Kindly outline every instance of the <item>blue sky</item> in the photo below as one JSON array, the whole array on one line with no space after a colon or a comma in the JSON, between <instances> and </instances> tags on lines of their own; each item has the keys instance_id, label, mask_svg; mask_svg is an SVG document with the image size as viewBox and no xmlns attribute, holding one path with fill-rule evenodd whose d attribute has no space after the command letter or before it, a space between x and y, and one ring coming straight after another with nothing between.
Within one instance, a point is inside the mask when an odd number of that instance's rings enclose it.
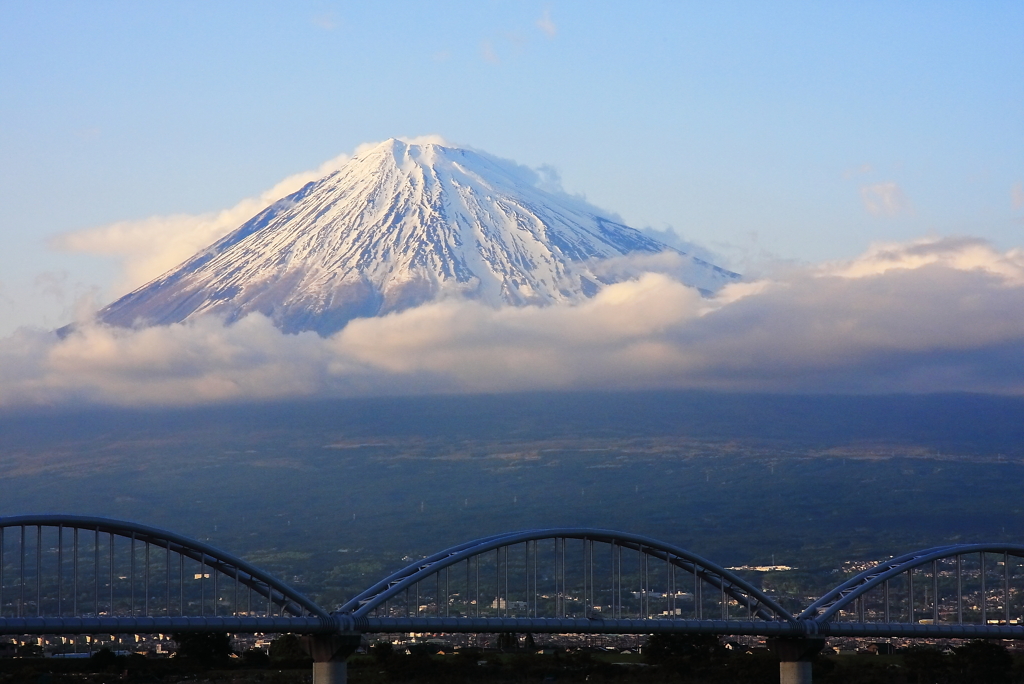
<instances>
[{"instance_id":1,"label":"blue sky","mask_svg":"<svg viewBox=\"0 0 1024 684\"><path fill-rule=\"evenodd\" d=\"M719 254L725 265L750 273L777 259L805 262L853 258L878 241L904 241L927 235L980 237L1002 250L1024 246L1024 3L799 3L519 2L417 3L2 2L0 11L0 335L22 326L56 326L70 320L76 299L91 293L100 304L115 296L121 263L113 258L53 249L55 237L120 221L221 210L369 140L435 134L534 166L549 164L559 171L565 188L641 227L667 228Z\"/></svg>"}]
</instances>

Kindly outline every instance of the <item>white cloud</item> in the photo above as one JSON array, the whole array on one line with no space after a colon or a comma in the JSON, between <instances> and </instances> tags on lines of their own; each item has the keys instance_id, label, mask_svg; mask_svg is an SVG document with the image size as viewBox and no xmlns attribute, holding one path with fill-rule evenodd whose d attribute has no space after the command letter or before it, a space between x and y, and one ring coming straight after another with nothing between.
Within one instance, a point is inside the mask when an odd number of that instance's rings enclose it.
<instances>
[{"instance_id":1,"label":"white cloud","mask_svg":"<svg viewBox=\"0 0 1024 684\"><path fill-rule=\"evenodd\" d=\"M667 225L663 228L646 227L639 230L644 234L694 257L713 263L722 265L725 260L723 256L709 250L703 246L687 240L671 226Z\"/></svg>"},{"instance_id":2,"label":"white cloud","mask_svg":"<svg viewBox=\"0 0 1024 684\"><path fill-rule=\"evenodd\" d=\"M135 405L187 404L280 397L562 389L701 388L753 391L866 392L965 391L1024 394L1024 251L1000 252L984 241L971 238L933 238L875 246L856 260L792 269L779 278L733 284L708 300L672 277L670 265L607 288L583 305L493 309L470 301L444 301L379 318L356 320L332 338L281 334L263 317L253 315L227 328L211 317L165 327L129 330L86 324L61 341L51 333L23 331L0 341L0 405L96 402Z\"/></svg>"},{"instance_id":3,"label":"white cloud","mask_svg":"<svg viewBox=\"0 0 1024 684\"><path fill-rule=\"evenodd\" d=\"M399 136L397 139L408 144L415 145L426 145L433 144L443 146L449 146L450 144L444 137L437 134L430 134L426 135L409 137ZM379 143L370 143L371 147L381 144Z\"/></svg>"},{"instance_id":4,"label":"white cloud","mask_svg":"<svg viewBox=\"0 0 1024 684\"><path fill-rule=\"evenodd\" d=\"M244 199L232 207L218 212L156 216L134 221L124 221L65 234L52 240L50 245L59 250L117 257L124 268L120 280L114 287L117 296L130 291L159 276L219 239L279 199L298 190L304 185L340 168L350 157L344 153L326 162L316 169L289 176L258 196Z\"/></svg>"},{"instance_id":5,"label":"white cloud","mask_svg":"<svg viewBox=\"0 0 1024 684\"><path fill-rule=\"evenodd\" d=\"M910 204L903 190L897 183L891 181L863 186L860 189L861 198L865 208L871 215L893 216L910 210Z\"/></svg>"},{"instance_id":6,"label":"white cloud","mask_svg":"<svg viewBox=\"0 0 1024 684\"><path fill-rule=\"evenodd\" d=\"M554 38L557 34L557 27L551 17L550 8L545 8L540 19L539 18L536 22L537 27L549 38Z\"/></svg>"},{"instance_id":7,"label":"white cloud","mask_svg":"<svg viewBox=\"0 0 1024 684\"><path fill-rule=\"evenodd\" d=\"M1001 253L983 239L963 236L924 238L904 243L876 243L856 260L822 265L819 272L824 275L835 275L848 278L868 277L896 270L910 270L932 265L939 265L958 271L977 271L1000 277L1007 285L1024 286L1024 250L1017 248Z\"/></svg>"},{"instance_id":8,"label":"white cloud","mask_svg":"<svg viewBox=\"0 0 1024 684\"><path fill-rule=\"evenodd\" d=\"M850 179L860 175L873 173L874 167L869 163L864 163L854 167L852 167L845 170L842 175L844 179Z\"/></svg>"},{"instance_id":9,"label":"white cloud","mask_svg":"<svg viewBox=\"0 0 1024 684\"><path fill-rule=\"evenodd\" d=\"M43 403L84 402L170 405L214 402L245 397L259 398L313 395L323 390L323 380L313 373L324 365L316 363L317 355L326 352L315 335L284 336L262 317L251 317L227 328L214 318L199 319L183 325L133 330L84 325L61 341L54 334L22 330L0 342L0 405L14 402Z\"/></svg>"}]
</instances>

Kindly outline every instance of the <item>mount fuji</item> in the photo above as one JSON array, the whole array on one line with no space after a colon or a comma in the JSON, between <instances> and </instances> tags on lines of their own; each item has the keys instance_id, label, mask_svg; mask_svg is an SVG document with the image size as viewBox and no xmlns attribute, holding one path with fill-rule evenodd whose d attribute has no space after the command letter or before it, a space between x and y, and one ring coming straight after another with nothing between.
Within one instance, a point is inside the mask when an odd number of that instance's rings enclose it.
<instances>
[{"instance_id":1,"label":"mount fuji","mask_svg":"<svg viewBox=\"0 0 1024 684\"><path fill-rule=\"evenodd\" d=\"M391 139L356 155L338 170L281 199L186 262L99 311L99 321L122 327L171 324L202 314L217 314L229 323L256 311L266 315L284 332L314 331L326 337L354 318L384 315L440 298L474 298L494 307L584 302L604 286L626 278L606 268L611 258L671 252L685 261L683 282L709 293L738 278L736 274L677 251L610 216L578 198L545 189L537 172L482 152L438 144L414 144Z\"/></svg>"}]
</instances>

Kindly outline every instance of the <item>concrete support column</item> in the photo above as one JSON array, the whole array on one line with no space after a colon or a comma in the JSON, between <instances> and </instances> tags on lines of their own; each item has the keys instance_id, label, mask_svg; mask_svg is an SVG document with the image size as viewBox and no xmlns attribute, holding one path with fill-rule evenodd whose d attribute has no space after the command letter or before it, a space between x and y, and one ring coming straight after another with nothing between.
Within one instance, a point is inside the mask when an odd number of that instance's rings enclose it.
<instances>
[{"instance_id":1,"label":"concrete support column","mask_svg":"<svg viewBox=\"0 0 1024 684\"><path fill-rule=\"evenodd\" d=\"M318 662L314 661L313 666L313 684L347 684L347 660L338 660L334 661Z\"/></svg>"},{"instance_id":2,"label":"concrete support column","mask_svg":"<svg viewBox=\"0 0 1024 684\"><path fill-rule=\"evenodd\" d=\"M812 684L812 663L809 661L780 661L780 684ZM344 678L340 681L344 682Z\"/></svg>"},{"instance_id":3,"label":"concrete support column","mask_svg":"<svg viewBox=\"0 0 1024 684\"><path fill-rule=\"evenodd\" d=\"M340 633L305 636L302 640L303 647L313 659L313 684L347 684L347 659L359 646L362 635L358 633Z\"/></svg>"},{"instance_id":4,"label":"concrete support column","mask_svg":"<svg viewBox=\"0 0 1024 684\"><path fill-rule=\"evenodd\" d=\"M822 649L825 643L823 638L792 637L794 638L773 638L768 640L768 646L780 661L780 684L812 684L812 662L814 658Z\"/></svg>"}]
</instances>

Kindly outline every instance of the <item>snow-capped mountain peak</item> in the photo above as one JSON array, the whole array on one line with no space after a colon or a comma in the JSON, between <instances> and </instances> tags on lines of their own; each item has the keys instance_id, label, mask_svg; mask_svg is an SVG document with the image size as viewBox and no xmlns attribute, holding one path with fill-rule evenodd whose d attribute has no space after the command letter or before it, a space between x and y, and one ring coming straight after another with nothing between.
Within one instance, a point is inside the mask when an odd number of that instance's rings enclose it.
<instances>
[{"instance_id":1,"label":"snow-capped mountain peak","mask_svg":"<svg viewBox=\"0 0 1024 684\"><path fill-rule=\"evenodd\" d=\"M98 316L106 323L124 326L173 323L204 313L219 314L229 322L253 312L265 313L284 331L314 330L327 336L357 317L381 315L444 297L475 298L493 306L568 303L585 300L610 281L597 266L602 260L638 252L654 254L670 248L576 198L542 189L539 176L530 169L473 150L426 142L420 144L392 139L360 152L342 168L276 202L231 233L176 268L103 309ZM692 285L711 292L738 276L695 258L687 274Z\"/></svg>"}]
</instances>

